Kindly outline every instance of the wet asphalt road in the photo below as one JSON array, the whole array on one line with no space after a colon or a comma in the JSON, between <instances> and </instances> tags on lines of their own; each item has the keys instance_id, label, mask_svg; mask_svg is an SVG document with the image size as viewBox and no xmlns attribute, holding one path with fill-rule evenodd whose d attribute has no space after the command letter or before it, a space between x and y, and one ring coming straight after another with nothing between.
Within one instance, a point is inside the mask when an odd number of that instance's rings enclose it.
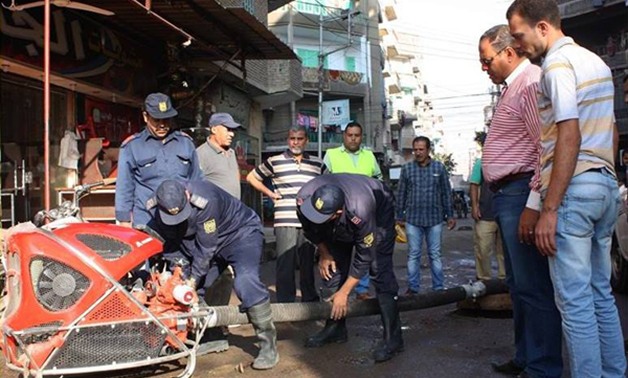
<instances>
[{"instance_id":1,"label":"wet asphalt road","mask_svg":"<svg viewBox=\"0 0 628 378\"><path fill-rule=\"evenodd\" d=\"M257 351L255 344L256 339L250 325L230 327L230 348L227 352L200 357L194 377L384 377L503 377L491 371L490 363L494 361L504 362L512 356L513 351L512 320L507 312L483 312L459 310L455 304L435 308L401 313L404 335L405 351L388 362L375 365L370 357L371 351L382 336L379 315L348 319L349 342L345 344L336 344L317 349L307 349L302 346L306 336L321 328L323 321L315 321L277 324L278 332L278 347L281 360L276 368L261 372L250 369L250 365ZM475 280L471 219L459 219L455 230L443 232L443 260L446 287L452 287ZM406 269L407 245L398 245L395 252L395 269L402 293L406 288ZM157 371L134 371L119 376L146 377L150 376L173 377L182 372L182 366L164 365ZM628 296L617 295L617 300L623 324L624 334L628 336ZM274 280L274 261L263 265L262 275L265 282L271 284ZM422 291L431 288L429 269L426 265L421 270ZM2 367L0 373L1 377L13 377L18 376ZM238 303L232 296L232 303ZM269 288L274 293L274 285Z\"/></svg>"}]
</instances>

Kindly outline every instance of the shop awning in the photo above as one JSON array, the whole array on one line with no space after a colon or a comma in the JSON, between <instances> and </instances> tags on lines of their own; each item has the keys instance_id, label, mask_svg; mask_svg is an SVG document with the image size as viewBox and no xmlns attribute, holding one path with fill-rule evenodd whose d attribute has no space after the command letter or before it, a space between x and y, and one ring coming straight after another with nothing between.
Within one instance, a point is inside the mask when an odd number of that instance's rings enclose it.
<instances>
[{"instance_id":1,"label":"shop awning","mask_svg":"<svg viewBox=\"0 0 628 378\"><path fill-rule=\"evenodd\" d=\"M274 11L275 10L282 6L283 6L289 3L294 0L268 0L268 12Z\"/></svg>"},{"instance_id":2,"label":"shop awning","mask_svg":"<svg viewBox=\"0 0 628 378\"><path fill-rule=\"evenodd\" d=\"M130 36L151 44L160 40L180 45L191 39L191 44L185 48L192 55L198 55L206 59L218 61L227 60L240 50L236 59L296 59L295 53L254 16L242 7L225 7L213 0L152 1L148 0L81 0L81 2L112 11L116 15L101 18L108 24Z\"/></svg>"}]
</instances>

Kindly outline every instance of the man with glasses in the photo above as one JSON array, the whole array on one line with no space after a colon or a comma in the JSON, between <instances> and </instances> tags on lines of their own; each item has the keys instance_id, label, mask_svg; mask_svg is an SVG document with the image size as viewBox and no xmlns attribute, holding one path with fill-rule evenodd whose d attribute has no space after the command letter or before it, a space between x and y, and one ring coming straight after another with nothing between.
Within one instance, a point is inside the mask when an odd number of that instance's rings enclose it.
<instances>
[{"instance_id":1,"label":"man with glasses","mask_svg":"<svg viewBox=\"0 0 628 378\"><path fill-rule=\"evenodd\" d=\"M560 377L562 372L560 315L555 305L547 258L539 253L534 244L534 228L539 214L526 206L529 197L538 196L538 187L534 186L533 176L538 175L538 167L541 149L540 140L540 122L536 105L536 96L541 70L518 52L507 25L498 25L485 32L479 40L479 52L482 71L486 71L493 83L503 85L503 90L495 110L483 151L482 168L483 174L493 192L493 212L501 232L506 266L506 281L510 290L513 310L515 353L514 358L503 364L493 364L493 369L501 374L540 377Z\"/></svg>"},{"instance_id":2,"label":"man with glasses","mask_svg":"<svg viewBox=\"0 0 628 378\"><path fill-rule=\"evenodd\" d=\"M152 93L145 98L143 116L146 126L143 130L126 139L121 145L118 163L118 173L115 198L115 215L119 224L128 227L148 224L151 219L151 214L146 208L145 204L160 184L166 179L189 180L202 180L202 174L194 145L190 137L180 131L172 129L172 119L179 113L173 108L170 98L162 93Z\"/></svg>"},{"instance_id":3,"label":"man with glasses","mask_svg":"<svg viewBox=\"0 0 628 378\"><path fill-rule=\"evenodd\" d=\"M542 150L540 172L540 194L536 200L538 222L533 232L538 250L543 256L547 256L557 304L562 316L562 325L569 357L571 377L596 377L615 378L626 377L626 357L623 350L621 325L610 284L611 268L610 250L620 201L614 166L618 140L614 111L614 91L613 72L599 56L581 46L562 32L559 7L554 0L515 0L508 9L507 17L511 33L524 53L532 59L543 60L537 100L542 130Z\"/></svg>"}]
</instances>

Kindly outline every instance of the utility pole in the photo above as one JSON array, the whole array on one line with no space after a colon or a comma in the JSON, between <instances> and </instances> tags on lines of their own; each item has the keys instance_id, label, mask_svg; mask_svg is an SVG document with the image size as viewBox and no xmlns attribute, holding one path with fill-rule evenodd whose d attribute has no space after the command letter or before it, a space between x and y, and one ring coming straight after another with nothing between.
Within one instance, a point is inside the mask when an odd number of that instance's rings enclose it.
<instances>
[{"instance_id":1,"label":"utility pole","mask_svg":"<svg viewBox=\"0 0 628 378\"><path fill-rule=\"evenodd\" d=\"M324 61L326 57L336 52L347 48L351 46L353 42L351 31L352 17L360 14L360 11L353 11L349 9L341 12L341 16L327 19L324 18L324 9L321 5L319 15L319 43L318 66L318 148L318 157L322 159L322 140L323 134L322 130L323 126L323 101L324 79ZM348 42L346 45L327 52L323 52L323 28L324 22L337 20L338 19L348 19Z\"/></svg>"},{"instance_id":2,"label":"utility pole","mask_svg":"<svg viewBox=\"0 0 628 378\"><path fill-rule=\"evenodd\" d=\"M289 17L288 30L287 28L288 36L288 45L292 51L294 48L294 30L293 13L294 11L292 7L288 7L289 11L288 10ZM296 104L294 100L290 102L290 113L291 125L297 125Z\"/></svg>"},{"instance_id":3,"label":"utility pole","mask_svg":"<svg viewBox=\"0 0 628 378\"><path fill-rule=\"evenodd\" d=\"M324 70L323 72L324 64L324 60L325 56L323 52L323 23L324 19L323 14L323 7L321 6L319 14L319 44L318 67L318 126L318 157L322 159L322 137L323 135L322 130L323 108L323 100Z\"/></svg>"},{"instance_id":4,"label":"utility pole","mask_svg":"<svg viewBox=\"0 0 628 378\"><path fill-rule=\"evenodd\" d=\"M499 86L492 85L489 90L489 94L491 95L491 103L484 107L484 115L485 127L486 125L485 131L489 127L492 120L494 114L495 108L499 100L501 92Z\"/></svg>"}]
</instances>

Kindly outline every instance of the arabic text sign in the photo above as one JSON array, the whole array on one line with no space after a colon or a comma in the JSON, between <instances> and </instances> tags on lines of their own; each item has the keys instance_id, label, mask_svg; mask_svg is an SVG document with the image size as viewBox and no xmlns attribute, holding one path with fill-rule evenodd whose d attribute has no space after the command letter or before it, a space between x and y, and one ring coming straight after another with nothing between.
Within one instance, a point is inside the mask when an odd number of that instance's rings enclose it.
<instances>
[{"instance_id":1,"label":"arabic text sign","mask_svg":"<svg viewBox=\"0 0 628 378\"><path fill-rule=\"evenodd\" d=\"M350 122L350 110L349 99L342 100L328 101L323 102L323 112L322 123L326 125L343 125Z\"/></svg>"}]
</instances>

